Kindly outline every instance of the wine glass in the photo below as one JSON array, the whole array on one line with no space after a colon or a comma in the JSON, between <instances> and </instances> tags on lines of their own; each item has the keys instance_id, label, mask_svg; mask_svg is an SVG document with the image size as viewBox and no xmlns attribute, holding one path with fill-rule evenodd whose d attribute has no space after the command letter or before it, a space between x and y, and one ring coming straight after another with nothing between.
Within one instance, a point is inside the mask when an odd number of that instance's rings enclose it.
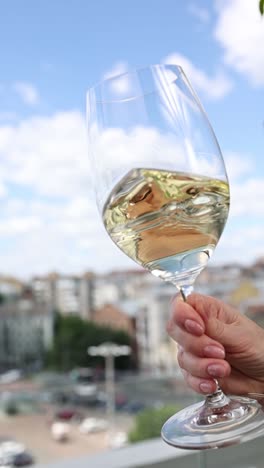
<instances>
[{"instance_id":1,"label":"wine glass","mask_svg":"<svg viewBox=\"0 0 264 468\"><path fill-rule=\"evenodd\" d=\"M179 65L153 65L110 78L89 89L87 98L88 136L91 167L98 207L106 229L113 242L127 255L154 275L176 286L185 301L192 291L195 280L210 258L224 229L229 209L229 186L224 163L216 138L198 98ZM207 396L205 400L180 411L166 422L162 429L162 438L171 445L191 449L215 448L250 439L263 432L264 422L262 407L255 398L225 396L218 385L216 392Z\"/></svg>"}]
</instances>

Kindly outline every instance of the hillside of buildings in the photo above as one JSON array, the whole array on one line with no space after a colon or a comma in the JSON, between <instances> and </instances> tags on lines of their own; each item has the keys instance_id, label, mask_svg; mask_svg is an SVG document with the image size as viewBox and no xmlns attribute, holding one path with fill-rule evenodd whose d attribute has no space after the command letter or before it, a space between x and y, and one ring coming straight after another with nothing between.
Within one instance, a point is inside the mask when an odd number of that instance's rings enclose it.
<instances>
[{"instance_id":1,"label":"hillside of buildings","mask_svg":"<svg viewBox=\"0 0 264 468\"><path fill-rule=\"evenodd\" d=\"M56 314L62 317L78 317L85 322L89 321L100 326L127 333L136 344L139 369L174 369L176 365L176 346L166 335L166 323L169 316L171 298L176 292L174 286L159 280L143 270L129 270L127 271L114 271L101 275L90 272L78 275L72 275L54 272L46 275L33 277L30 281L26 282L3 275L0 276L0 364L1 368L17 367L28 361L42 365L44 353L53 347ZM241 313L245 313L262 325L264 321L264 259L258 259L255 263L247 267L237 264L210 267L203 271L196 283L196 291L204 294L211 295L227 302L240 309Z\"/></svg>"}]
</instances>

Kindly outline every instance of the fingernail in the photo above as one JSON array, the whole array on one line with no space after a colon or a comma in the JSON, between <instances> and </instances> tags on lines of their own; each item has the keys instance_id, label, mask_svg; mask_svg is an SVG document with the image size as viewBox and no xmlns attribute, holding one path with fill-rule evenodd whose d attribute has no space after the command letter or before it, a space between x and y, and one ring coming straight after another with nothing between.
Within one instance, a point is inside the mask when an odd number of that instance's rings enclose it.
<instances>
[{"instance_id":1,"label":"fingernail","mask_svg":"<svg viewBox=\"0 0 264 468\"><path fill-rule=\"evenodd\" d=\"M225 373L225 368L222 366L218 364L212 364L208 366L207 371L210 376L217 377L224 377Z\"/></svg>"},{"instance_id":2,"label":"fingernail","mask_svg":"<svg viewBox=\"0 0 264 468\"><path fill-rule=\"evenodd\" d=\"M197 334L200 335L204 333L204 330L202 326L196 322L190 319L186 319L184 324L185 326L185 328L189 333L197 335Z\"/></svg>"},{"instance_id":3,"label":"fingernail","mask_svg":"<svg viewBox=\"0 0 264 468\"><path fill-rule=\"evenodd\" d=\"M215 345L209 345L204 348L204 352L207 358L208 357L223 359L225 358L225 351L221 348Z\"/></svg>"},{"instance_id":4,"label":"fingernail","mask_svg":"<svg viewBox=\"0 0 264 468\"><path fill-rule=\"evenodd\" d=\"M211 383L207 382L202 382L199 386L201 391L206 394L209 394L213 392L213 387Z\"/></svg>"}]
</instances>

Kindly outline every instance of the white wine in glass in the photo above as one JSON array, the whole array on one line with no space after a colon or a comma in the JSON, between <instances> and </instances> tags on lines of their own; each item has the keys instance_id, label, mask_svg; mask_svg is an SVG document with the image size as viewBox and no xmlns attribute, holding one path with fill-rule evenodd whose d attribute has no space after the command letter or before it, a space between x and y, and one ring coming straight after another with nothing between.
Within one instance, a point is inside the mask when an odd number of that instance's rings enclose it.
<instances>
[{"instance_id":1,"label":"white wine in glass","mask_svg":"<svg viewBox=\"0 0 264 468\"><path fill-rule=\"evenodd\" d=\"M154 275L174 284L179 288L191 284L207 263L221 235L227 218L229 205L229 187L227 182L186 173L161 170L145 169L134 169L129 172L113 189L106 202L103 212L103 220L107 231L112 239L120 249L135 261L147 269Z\"/></svg>"},{"instance_id":2,"label":"white wine in glass","mask_svg":"<svg viewBox=\"0 0 264 468\"><path fill-rule=\"evenodd\" d=\"M88 138L92 177L98 205L106 230L115 244L128 256L158 277L175 285L187 302L197 276L207 264L221 236L228 216L229 206L229 186L223 158L212 128L198 98L180 66L170 65L153 65L107 79L90 89L87 96ZM218 386L215 393L206 396L205 400L182 410L168 420L164 425L161 432L163 439L170 445L190 449L202 449L222 447L251 439L264 433L263 409L256 398L226 396Z\"/></svg>"}]
</instances>

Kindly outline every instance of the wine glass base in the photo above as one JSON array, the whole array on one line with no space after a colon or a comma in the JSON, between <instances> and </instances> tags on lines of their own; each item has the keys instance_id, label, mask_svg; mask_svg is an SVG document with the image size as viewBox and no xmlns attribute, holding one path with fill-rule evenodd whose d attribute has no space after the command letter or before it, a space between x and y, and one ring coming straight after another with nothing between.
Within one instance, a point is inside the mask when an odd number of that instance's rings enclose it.
<instances>
[{"instance_id":1,"label":"wine glass base","mask_svg":"<svg viewBox=\"0 0 264 468\"><path fill-rule=\"evenodd\" d=\"M175 447L186 449L198 450L231 446L264 435L264 409L256 398L236 396L226 397L226 399L222 407L210 407L203 401L190 406L182 410L170 418L164 425L161 432L162 437L165 442ZM264 394L262 398L264 402Z\"/></svg>"}]
</instances>

